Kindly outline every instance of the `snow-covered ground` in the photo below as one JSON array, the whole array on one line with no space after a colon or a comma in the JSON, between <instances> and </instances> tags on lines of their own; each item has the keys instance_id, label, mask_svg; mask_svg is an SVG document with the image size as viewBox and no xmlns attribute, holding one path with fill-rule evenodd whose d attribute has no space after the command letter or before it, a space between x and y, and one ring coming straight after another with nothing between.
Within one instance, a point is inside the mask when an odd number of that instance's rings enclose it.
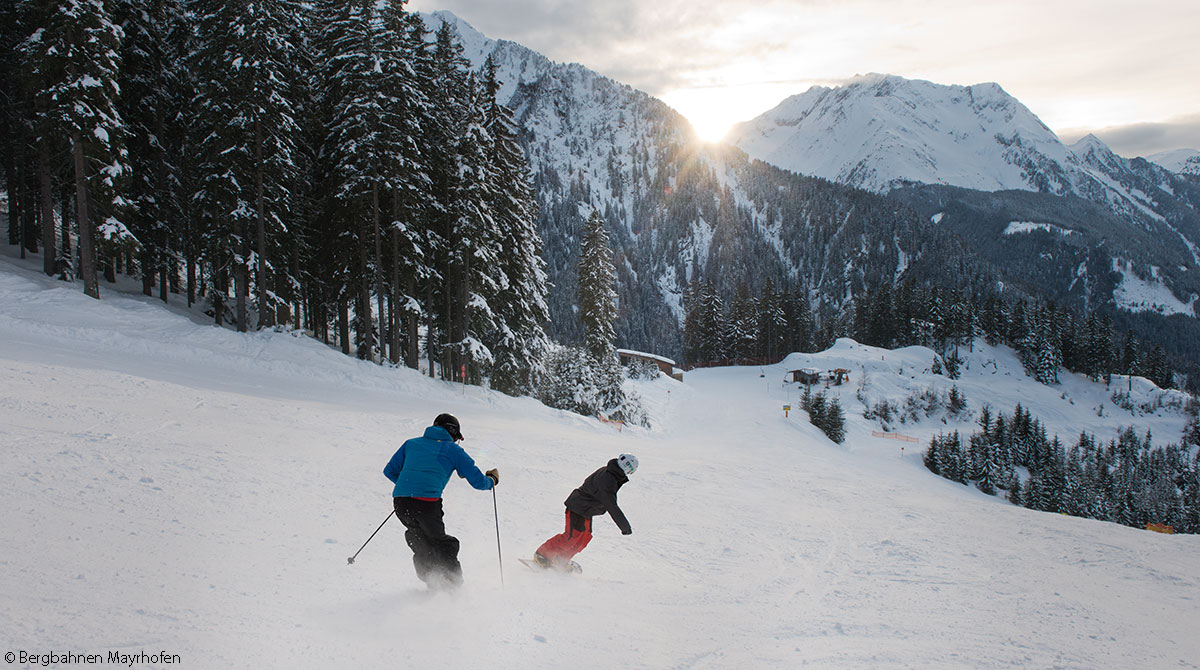
<instances>
[{"instance_id":1,"label":"snow-covered ground","mask_svg":"<svg viewBox=\"0 0 1200 670\"><path fill-rule=\"evenodd\" d=\"M1013 221L1008 224L1001 234L1007 236L1019 234L1028 233L1039 230L1056 234L1062 237L1066 237L1072 235L1079 235L1078 231L1063 228L1054 224L1034 222L1025 222Z\"/></svg>"},{"instance_id":2,"label":"snow-covered ground","mask_svg":"<svg viewBox=\"0 0 1200 670\"><path fill-rule=\"evenodd\" d=\"M794 355L778 366L702 370L638 385L657 424L651 429L616 428L538 404L363 363L287 331L236 335L172 305L104 285L100 302L38 273L40 258L16 261L7 247L0 258L0 534L1 644L5 653L175 653L190 668L1200 668L1200 537L1163 535L1104 523L1028 511L927 473L913 444L873 437L855 395L894 399L946 379L927 373L933 355L920 347L885 353L844 340L823 354ZM455 479L446 491L447 527L461 539L466 584L456 593L429 594L414 576L398 522L390 521L350 567L346 560L390 512L390 487L380 470L402 440L418 434L443 410L458 415L475 461L502 473L495 499L504 558L501 580L492 496ZM1164 441L1176 440L1184 419L1170 410L1155 416L1118 415L1106 389L1069 374L1057 389L1031 383L1007 350L982 347L964 354L971 366L958 383L974 412L985 402L1005 412L1018 400L1064 438L1091 429L1103 438L1130 421ZM562 500L587 474L621 451L638 454L642 466L619 496L635 532L625 538L609 520L599 518L579 576L533 573L515 561L562 527ZM851 382L835 389L848 413L848 441L834 446L795 409L785 419L781 405L799 403L796 387L781 382L787 369L850 368ZM921 439L952 426L936 417L892 429ZM1138 398L1162 393L1135 380Z\"/></svg>"},{"instance_id":3,"label":"snow-covered ground","mask_svg":"<svg viewBox=\"0 0 1200 670\"><path fill-rule=\"evenodd\" d=\"M1187 304L1179 300L1163 282L1158 275L1158 268L1152 268L1153 272L1151 280L1143 280L1134 273L1129 263L1113 259L1112 270L1122 275L1121 281L1113 291L1113 297L1118 307L1134 312L1152 311L1168 315L1174 314L1195 315L1194 309L1197 296L1193 294Z\"/></svg>"}]
</instances>

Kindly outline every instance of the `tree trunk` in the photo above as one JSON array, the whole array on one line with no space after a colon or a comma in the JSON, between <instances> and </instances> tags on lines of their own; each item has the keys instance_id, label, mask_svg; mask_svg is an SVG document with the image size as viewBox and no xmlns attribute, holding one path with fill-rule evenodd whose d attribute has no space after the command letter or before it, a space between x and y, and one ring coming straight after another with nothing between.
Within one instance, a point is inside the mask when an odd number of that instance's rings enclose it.
<instances>
[{"instance_id":1,"label":"tree trunk","mask_svg":"<svg viewBox=\"0 0 1200 670\"><path fill-rule=\"evenodd\" d=\"M228 289L228 279L226 269L216 270L216 277L214 277L214 283L211 300L214 308L214 317L216 326L222 326L224 322L224 312Z\"/></svg>"},{"instance_id":2,"label":"tree trunk","mask_svg":"<svg viewBox=\"0 0 1200 670\"><path fill-rule=\"evenodd\" d=\"M48 142L44 140L38 143L39 172L42 226L43 270L47 276L54 276L56 272L56 251L55 226L53 220L53 201L51 172Z\"/></svg>"},{"instance_id":3,"label":"tree trunk","mask_svg":"<svg viewBox=\"0 0 1200 670\"><path fill-rule=\"evenodd\" d=\"M144 295L152 297L155 280L157 251L150 245L145 245L140 255L141 267L142 289Z\"/></svg>"},{"instance_id":4,"label":"tree trunk","mask_svg":"<svg viewBox=\"0 0 1200 670\"><path fill-rule=\"evenodd\" d=\"M16 161L16 150L19 144L15 128L5 124L5 140L10 150L4 152L5 156L5 168L6 191L8 195L8 236L10 245L18 244L19 238L19 227L16 204L14 200L14 196L19 182L19 174Z\"/></svg>"},{"instance_id":5,"label":"tree trunk","mask_svg":"<svg viewBox=\"0 0 1200 670\"><path fill-rule=\"evenodd\" d=\"M469 304L470 293L471 252L468 244L464 239L461 243L454 285L448 287L447 296L454 296L453 301L448 297L448 312L451 316L451 330L450 341L454 344L451 348L449 380L465 382L464 366L468 364L470 359L466 347L470 324Z\"/></svg>"},{"instance_id":6,"label":"tree trunk","mask_svg":"<svg viewBox=\"0 0 1200 670\"><path fill-rule=\"evenodd\" d=\"M394 364L398 364L400 360L400 343L399 314L401 306L401 301L399 285L399 236L395 230L391 234L392 246L391 283L392 288L389 315L389 331L391 336L390 349L390 361Z\"/></svg>"},{"instance_id":7,"label":"tree trunk","mask_svg":"<svg viewBox=\"0 0 1200 670\"><path fill-rule=\"evenodd\" d=\"M192 230L193 220L186 211L183 215L183 258L186 265L187 300L189 310L198 300L198 282L197 269L200 262L195 258L194 243L192 237Z\"/></svg>"},{"instance_id":8,"label":"tree trunk","mask_svg":"<svg viewBox=\"0 0 1200 670\"><path fill-rule=\"evenodd\" d=\"M71 280L75 276L71 241L70 234L72 217L70 216L71 196L72 185L68 181L62 180L60 198L60 248L57 263L60 278Z\"/></svg>"},{"instance_id":9,"label":"tree trunk","mask_svg":"<svg viewBox=\"0 0 1200 670\"><path fill-rule=\"evenodd\" d=\"M161 300L168 305L168 294L171 288L171 284L176 273L176 267L173 258L168 249L169 241L168 231L164 228L161 232L161 237L159 247L160 252L159 269L160 286L159 287Z\"/></svg>"},{"instance_id":10,"label":"tree trunk","mask_svg":"<svg viewBox=\"0 0 1200 670\"><path fill-rule=\"evenodd\" d=\"M417 369L419 365L419 315L411 311L406 304L403 318L406 325L406 353L405 357L406 365L413 369ZM407 281L407 294L415 297L417 290L415 274L410 274Z\"/></svg>"},{"instance_id":11,"label":"tree trunk","mask_svg":"<svg viewBox=\"0 0 1200 670\"><path fill-rule=\"evenodd\" d=\"M160 298L164 303L168 303L168 291L177 290L178 276L178 269L174 254L171 253L171 242L170 231L176 231L178 222L175 217L176 208L172 207L168 210L164 208L159 210L171 212L170 220L163 222L159 247L158 267L160 279ZM165 150L159 153L156 168L157 177L156 181L160 188L165 188L168 182L167 173L167 154ZM163 115L157 115L155 121L157 137L164 138L166 133ZM158 194L158 198L166 198L166 194Z\"/></svg>"},{"instance_id":12,"label":"tree trunk","mask_svg":"<svg viewBox=\"0 0 1200 670\"><path fill-rule=\"evenodd\" d=\"M80 131L76 130L72 134L72 140L76 193L76 205L80 259L79 275L83 280L85 294L96 299L100 299L98 276L97 278L94 234L88 208L86 177L86 165Z\"/></svg>"},{"instance_id":13,"label":"tree trunk","mask_svg":"<svg viewBox=\"0 0 1200 670\"><path fill-rule=\"evenodd\" d=\"M258 286L258 328L269 327L275 324L274 311L270 305L267 280L267 257L265 223L265 179L262 146L263 142L262 138L261 121L256 118L255 125L256 185L256 236L257 246L256 279Z\"/></svg>"},{"instance_id":14,"label":"tree trunk","mask_svg":"<svg viewBox=\"0 0 1200 670\"><path fill-rule=\"evenodd\" d=\"M303 294L293 285L291 279L285 279L287 284L289 293L294 304L294 309L291 316L296 328L301 330L304 326L303 319L307 317L306 310L307 305L305 303ZM291 257L291 264L292 268L291 277L301 277L300 269L299 254L293 250Z\"/></svg>"},{"instance_id":15,"label":"tree trunk","mask_svg":"<svg viewBox=\"0 0 1200 670\"><path fill-rule=\"evenodd\" d=\"M370 279L368 275L368 258L367 237L369 233L367 221L361 220L357 242L358 250L358 261L359 281L357 305L358 312L357 321L359 328L356 354L359 359L366 360L371 357L373 346L373 325L372 310L370 298Z\"/></svg>"},{"instance_id":16,"label":"tree trunk","mask_svg":"<svg viewBox=\"0 0 1200 670\"><path fill-rule=\"evenodd\" d=\"M372 185L373 227L374 229L375 281L379 318L379 351L381 364L388 359L387 350L390 339L387 332L383 275L382 250L382 238L380 222L380 209L378 180L375 179Z\"/></svg>"},{"instance_id":17,"label":"tree trunk","mask_svg":"<svg viewBox=\"0 0 1200 670\"><path fill-rule=\"evenodd\" d=\"M249 294L247 262L250 250L246 220L239 215L235 227L235 236L237 248L235 252L234 273L237 331L244 332L248 331L247 300Z\"/></svg>"},{"instance_id":18,"label":"tree trunk","mask_svg":"<svg viewBox=\"0 0 1200 670\"><path fill-rule=\"evenodd\" d=\"M17 243L19 246L19 258L26 259L25 236L26 238L25 225L26 218L22 207L21 213L18 217L17 222ZM10 193L9 204L10 208L14 206L14 200ZM17 203L21 203L23 197L18 196ZM24 191L23 183L20 190L21 195Z\"/></svg>"},{"instance_id":19,"label":"tree trunk","mask_svg":"<svg viewBox=\"0 0 1200 670\"><path fill-rule=\"evenodd\" d=\"M21 229L21 245L20 254L21 258L25 258L27 252L38 253L38 219L40 207L38 203L39 198L38 171L35 167L23 172L20 225Z\"/></svg>"},{"instance_id":20,"label":"tree trunk","mask_svg":"<svg viewBox=\"0 0 1200 670\"><path fill-rule=\"evenodd\" d=\"M429 375L436 378L435 349L435 335L436 331L435 322L436 318L433 308L433 301L432 278L430 278L426 287L426 302L428 315L427 324L426 346L429 365Z\"/></svg>"},{"instance_id":21,"label":"tree trunk","mask_svg":"<svg viewBox=\"0 0 1200 670\"><path fill-rule=\"evenodd\" d=\"M343 355L350 355L350 335L348 309L348 302L347 297L343 296L339 298L339 333Z\"/></svg>"},{"instance_id":22,"label":"tree trunk","mask_svg":"<svg viewBox=\"0 0 1200 670\"><path fill-rule=\"evenodd\" d=\"M185 258L187 277L187 301L189 309L196 303L196 284L197 280L196 273L196 266L194 260L191 258L190 253L185 253Z\"/></svg>"}]
</instances>

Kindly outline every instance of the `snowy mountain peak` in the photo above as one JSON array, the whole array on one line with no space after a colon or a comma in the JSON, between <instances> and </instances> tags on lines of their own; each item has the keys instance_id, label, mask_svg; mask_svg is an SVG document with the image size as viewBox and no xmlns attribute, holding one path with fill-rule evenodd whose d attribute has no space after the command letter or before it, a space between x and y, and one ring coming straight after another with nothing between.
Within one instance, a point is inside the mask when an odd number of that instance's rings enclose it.
<instances>
[{"instance_id":1,"label":"snowy mountain peak","mask_svg":"<svg viewBox=\"0 0 1200 670\"><path fill-rule=\"evenodd\" d=\"M1148 160L1178 174L1200 175L1200 152L1195 149L1180 149L1157 153L1147 157Z\"/></svg>"},{"instance_id":2,"label":"snowy mountain peak","mask_svg":"<svg viewBox=\"0 0 1200 670\"><path fill-rule=\"evenodd\" d=\"M1128 160L1118 155L1095 135L1089 133L1069 147L1070 151L1079 161L1082 166L1086 168L1090 166L1107 172L1119 171L1128 164Z\"/></svg>"},{"instance_id":3,"label":"snowy mountain peak","mask_svg":"<svg viewBox=\"0 0 1200 670\"><path fill-rule=\"evenodd\" d=\"M982 191L1021 190L1060 196L1077 196L1100 204L1125 219L1144 227L1147 221L1160 222L1173 211L1183 211L1168 201L1187 187L1173 182L1178 176L1156 166L1137 165L1113 152L1104 142L1091 133L1069 147L1029 109L994 82L969 86L947 85L875 73L855 77L839 88L816 87L787 99L763 115L734 127L727 139L755 158L788 170L882 193L904 186L918 184L947 185ZM1177 173L1200 174L1200 152L1158 154Z\"/></svg>"},{"instance_id":4,"label":"snowy mountain peak","mask_svg":"<svg viewBox=\"0 0 1200 670\"><path fill-rule=\"evenodd\" d=\"M881 192L906 183L938 183L991 191L1009 189L1064 191L1069 185L1053 170L1044 170L1045 165L1069 162L1069 152L1043 122L996 83L948 86L891 75L873 73L854 77L840 88L817 87L787 99L758 118L734 127L728 139L754 157L783 168Z\"/></svg>"},{"instance_id":5,"label":"snowy mountain peak","mask_svg":"<svg viewBox=\"0 0 1200 670\"><path fill-rule=\"evenodd\" d=\"M1091 133L1089 133L1070 146L1072 152L1079 154L1083 154L1089 151L1099 150L1111 153L1111 151L1098 137Z\"/></svg>"},{"instance_id":6,"label":"snowy mountain peak","mask_svg":"<svg viewBox=\"0 0 1200 670\"><path fill-rule=\"evenodd\" d=\"M477 30L467 21L447 10L439 10L428 14L422 13L423 22L433 31L444 22L454 29L463 48L463 56L469 61L471 69L478 69L490 55L499 67L497 74L500 84L497 96L500 101L508 101L520 85L535 81L545 74L554 64L542 55L514 42L489 38Z\"/></svg>"}]
</instances>

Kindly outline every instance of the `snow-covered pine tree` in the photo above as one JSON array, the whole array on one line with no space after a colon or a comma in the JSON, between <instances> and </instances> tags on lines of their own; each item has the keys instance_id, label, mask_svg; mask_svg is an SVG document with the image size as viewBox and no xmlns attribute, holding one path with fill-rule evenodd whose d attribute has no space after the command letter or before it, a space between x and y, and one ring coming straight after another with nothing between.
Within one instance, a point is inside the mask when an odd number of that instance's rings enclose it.
<instances>
[{"instance_id":1,"label":"snow-covered pine tree","mask_svg":"<svg viewBox=\"0 0 1200 670\"><path fill-rule=\"evenodd\" d=\"M176 0L178 12L166 12L165 41L173 59L167 79L168 92L164 97L168 104L163 125L164 136L158 138L173 169L169 174L172 188L164 195L169 199L165 207L168 218L172 217L170 227L174 250L166 262L173 267L177 261L183 262L182 280L186 286L186 300L189 308L199 300L204 289L203 252L201 224L204 220L194 198L201 191L203 162L200 150L206 129L198 120L196 92L199 88L198 78L201 74L190 67L199 44L195 26L195 17L186 1Z\"/></svg>"},{"instance_id":2,"label":"snow-covered pine tree","mask_svg":"<svg viewBox=\"0 0 1200 670\"><path fill-rule=\"evenodd\" d=\"M404 362L408 367L417 368L419 355L418 326L423 313L418 286L431 282L434 275L426 251L426 232L422 225L433 202L428 165L425 156L432 153L427 127L431 122L431 101L425 96L433 83L421 80L432 75L426 26L418 14L403 12L402 3L394 1L385 11L386 29L402 37L398 42L388 41L389 48L401 49L392 58L406 69L405 76L392 78L391 83L400 88L391 96L397 106L401 145L393 157L392 176L392 221L386 232L390 249L388 330L390 334L389 357L393 363Z\"/></svg>"},{"instance_id":3,"label":"snow-covered pine tree","mask_svg":"<svg viewBox=\"0 0 1200 670\"><path fill-rule=\"evenodd\" d=\"M417 16L405 13L401 2L364 2L327 2L321 5L325 23L320 42L324 56L323 76L328 85L327 105L331 116L324 154L329 163L331 204L337 213L337 224L352 249L353 261L342 271L349 283L342 292L354 295L357 355L367 359L377 347L381 360L400 361L401 353L409 367L417 366L416 322L421 308L416 294L418 280L431 278L421 239L421 218L427 210L441 206L430 201L428 172L421 156L427 147L424 129L428 118L428 101L417 71L424 70L424 27ZM377 305L370 304L373 291Z\"/></svg>"},{"instance_id":4,"label":"snow-covered pine tree","mask_svg":"<svg viewBox=\"0 0 1200 670\"><path fill-rule=\"evenodd\" d=\"M184 8L179 0L164 0L148 3L135 0L119 0L117 5L123 31L120 112L128 127L131 174L126 198L131 206L129 227L142 243L139 263L144 295L151 295L157 278L161 300L167 303L169 292L176 289L176 257L179 253L184 205L179 187L179 164L183 157L179 143L183 132L176 126L184 121L178 114L182 92L179 82L184 44L172 42L172 29L183 17Z\"/></svg>"},{"instance_id":5,"label":"snow-covered pine tree","mask_svg":"<svg viewBox=\"0 0 1200 670\"><path fill-rule=\"evenodd\" d=\"M1058 383L1058 372L1061 362L1061 353L1058 339L1051 321L1051 317L1047 316L1041 320L1038 326L1039 330L1036 369L1035 378L1045 384L1049 385Z\"/></svg>"},{"instance_id":6,"label":"snow-covered pine tree","mask_svg":"<svg viewBox=\"0 0 1200 670\"><path fill-rule=\"evenodd\" d=\"M1025 337L1019 344L1021 358L1029 375L1041 383L1049 385L1058 382L1059 351L1058 344L1053 332L1050 313L1031 309L1029 326Z\"/></svg>"},{"instance_id":7,"label":"snow-covered pine tree","mask_svg":"<svg viewBox=\"0 0 1200 670\"><path fill-rule=\"evenodd\" d=\"M467 381L478 383L484 370L493 364L493 355L483 342L484 333L492 332L498 324L491 302L507 281L500 268L500 233L490 205L496 198L494 191L499 185L487 153L492 140L484 125L482 92L473 73L468 73L466 84L467 96L461 131L455 147L456 175L452 197L448 204L452 217L449 237L451 290L454 297L448 304L450 331L446 349L450 378L461 381L464 369Z\"/></svg>"},{"instance_id":8,"label":"snow-covered pine tree","mask_svg":"<svg viewBox=\"0 0 1200 670\"><path fill-rule=\"evenodd\" d=\"M1119 370L1122 374L1129 375L1133 375L1137 374L1141 367L1141 354L1139 344L1134 336L1132 331L1127 331L1123 346L1122 346Z\"/></svg>"},{"instance_id":9,"label":"snow-covered pine tree","mask_svg":"<svg viewBox=\"0 0 1200 670\"><path fill-rule=\"evenodd\" d=\"M949 436L939 436L940 442L936 454L938 472L944 478L961 483L965 483L965 474L964 457L962 452L960 435L957 431L953 431Z\"/></svg>"},{"instance_id":10,"label":"snow-covered pine tree","mask_svg":"<svg viewBox=\"0 0 1200 670\"><path fill-rule=\"evenodd\" d=\"M844 411L837 396L832 396L827 403L825 411L824 425L822 429L833 442L840 444L845 440L845 418Z\"/></svg>"},{"instance_id":11,"label":"snow-covered pine tree","mask_svg":"<svg viewBox=\"0 0 1200 670\"><path fill-rule=\"evenodd\" d=\"M929 340L918 344L934 348L936 352L943 350L947 330L946 326L945 309L940 292L935 288L928 294L926 306L926 317L925 321L929 324L928 333Z\"/></svg>"},{"instance_id":12,"label":"snow-covered pine tree","mask_svg":"<svg viewBox=\"0 0 1200 670\"><path fill-rule=\"evenodd\" d=\"M1094 328L1089 331L1087 342L1088 351L1086 355L1087 369L1095 372L1087 372L1095 381L1105 377L1112 372L1114 365L1114 350L1112 324L1109 316L1103 315L1097 321Z\"/></svg>"},{"instance_id":13,"label":"snow-covered pine tree","mask_svg":"<svg viewBox=\"0 0 1200 670\"><path fill-rule=\"evenodd\" d=\"M269 291L271 266L269 258L275 237L289 234L284 217L290 197L289 185L295 168L295 139L299 131L292 102L296 49L290 40L296 33L299 7L290 0L230 3L217 0L197 0L194 7L199 21L199 43L190 65L201 73L195 110L205 130L200 149L205 175L199 198L208 217L204 245L213 274L212 290L218 322L227 287L224 274L231 271L235 286L235 318L239 332L248 329L247 301L251 292L251 271L256 285L259 327L272 324L276 305Z\"/></svg>"},{"instance_id":14,"label":"snow-covered pine tree","mask_svg":"<svg viewBox=\"0 0 1200 670\"><path fill-rule=\"evenodd\" d=\"M617 310L614 268L612 264L606 224L597 211L593 211L584 228L578 268L578 304L580 320L585 332L584 349L588 352L600 391L602 408L606 411L616 410L624 403L624 397L621 387L621 373L615 354L615 337L614 326Z\"/></svg>"},{"instance_id":15,"label":"snow-covered pine tree","mask_svg":"<svg viewBox=\"0 0 1200 670\"><path fill-rule=\"evenodd\" d=\"M1172 376L1171 369L1168 363L1166 353L1161 345L1156 345L1150 354L1147 361L1146 370L1147 377L1159 387L1165 389L1174 387Z\"/></svg>"},{"instance_id":16,"label":"snow-covered pine tree","mask_svg":"<svg viewBox=\"0 0 1200 670\"><path fill-rule=\"evenodd\" d=\"M815 326L807 287L801 287L798 291L786 293L784 300L784 309L787 321L786 331L788 336L784 353L799 352L810 352L814 350Z\"/></svg>"},{"instance_id":17,"label":"snow-covered pine tree","mask_svg":"<svg viewBox=\"0 0 1200 670\"><path fill-rule=\"evenodd\" d=\"M788 326L787 317L783 306L784 296L778 293L773 282L769 278L757 303L759 312L756 319L759 326L756 356L764 357L773 362L779 360L788 353L787 346L787 330Z\"/></svg>"},{"instance_id":18,"label":"snow-covered pine tree","mask_svg":"<svg viewBox=\"0 0 1200 670\"><path fill-rule=\"evenodd\" d=\"M442 378L449 379L460 371L449 369L448 360L454 353L446 351L446 343L451 341L454 316L451 306L458 296L462 263L453 259L458 246L452 235L459 219L451 205L458 190L460 137L472 98L467 76L468 61L464 57L453 28L444 21L437 30L427 64L416 64L429 69L419 73L418 80L426 89L423 94L430 102L428 123L425 130L427 154L425 160L430 180L430 206L424 210L425 249L428 266L433 272L426 281L424 301L427 313L426 332L426 347L430 363L430 375L436 375L440 360Z\"/></svg>"},{"instance_id":19,"label":"snow-covered pine tree","mask_svg":"<svg viewBox=\"0 0 1200 670\"><path fill-rule=\"evenodd\" d=\"M98 258L136 249L137 241L124 223L127 202L121 197L122 182L129 174L128 156L124 145L125 127L118 111L121 29L114 21L112 0L51 0L38 6L43 18L25 41L26 52L39 70L37 107L44 111L43 132L55 132L70 139L81 264L78 270L87 295L99 299Z\"/></svg>"},{"instance_id":20,"label":"snow-covered pine tree","mask_svg":"<svg viewBox=\"0 0 1200 670\"><path fill-rule=\"evenodd\" d=\"M20 244L20 254L23 259L26 251L37 251L38 236L33 228L40 228L40 239L43 249L43 271L51 277L56 273L55 227L53 221L53 180L62 170L51 157L70 153L58 126L50 115L51 99L38 93L46 83L63 79L61 54L53 49L46 49L34 27L44 25L48 8L36 3L7 3L0 5L0 18L5 22L0 29L0 95L6 144L0 150L3 156L9 224L9 244ZM36 173L36 197L31 178ZM26 39L32 35L40 39Z\"/></svg>"},{"instance_id":21,"label":"snow-covered pine tree","mask_svg":"<svg viewBox=\"0 0 1200 670\"><path fill-rule=\"evenodd\" d=\"M922 456L923 465L931 472L937 475L942 475L938 468L939 458L938 453L941 443L941 436L935 436L930 440L930 444Z\"/></svg>"},{"instance_id":22,"label":"snow-covered pine tree","mask_svg":"<svg viewBox=\"0 0 1200 670\"><path fill-rule=\"evenodd\" d=\"M891 286L885 281L874 293L869 299L862 302L866 307L867 312L865 328L865 335L869 338L867 342L876 346L887 348L891 346L896 335L895 316Z\"/></svg>"},{"instance_id":23,"label":"snow-covered pine tree","mask_svg":"<svg viewBox=\"0 0 1200 670\"><path fill-rule=\"evenodd\" d=\"M754 356L759 332L757 300L751 295L747 285L742 281L738 286L736 294L731 304L729 317L726 323L727 329L723 339L728 343L730 356L735 359L744 359Z\"/></svg>"},{"instance_id":24,"label":"snow-covered pine tree","mask_svg":"<svg viewBox=\"0 0 1200 670\"><path fill-rule=\"evenodd\" d=\"M1024 300L1018 300L1011 308L1006 322L1007 326L1007 331L1004 340L1015 347L1019 347L1019 343L1025 340L1029 332L1029 323L1028 312L1029 308L1026 304Z\"/></svg>"},{"instance_id":25,"label":"snow-covered pine tree","mask_svg":"<svg viewBox=\"0 0 1200 670\"><path fill-rule=\"evenodd\" d=\"M723 302L710 281L694 280L689 286L689 290L684 328L685 359L692 364L720 360L726 357L723 334L725 329L722 325L725 319Z\"/></svg>"},{"instance_id":26,"label":"snow-covered pine tree","mask_svg":"<svg viewBox=\"0 0 1200 670\"><path fill-rule=\"evenodd\" d=\"M6 193L8 197L8 243L12 245L19 244L21 232L15 198L20 180L18 168L18 155L30 145L28 130L31 113L29 102L31 85L27 78L32 73L21 51L22 42L34 31L28 27L27 17L34 3L19 3L14 0L0 1L0 166L3 170Z\"/></svg>"},{"instance_id":27,"label":"snow-covered pine tree","mask_svg":"<svg viewBox=\"0 0 1200 670\"><path fill-rule=\"evenodd\" d=\"M825 391L815 394L807 393L802 400L802 407L808 414L810 423L823 431L825 430L825 424L828 395Z\"/></svg>"},{"instance_id":28,"label":"snow-covered pine tree","mask_svg":"<svg viewBox=\"0 0 1200 670\"><path fill-rule=\"evenodd\" d=\"M1001 467L998 457L998 450L988 443L983 437L980 452L980 461L977 465L977 486L981 492L994 496L1001 476ZM976 435L970 438L974 442Z\"/></svg>"},{"instance_id":29,"label":"snow-covered pine tree","mask_svg":"<svg viewBox=\"0 0 1200 670\"><path fill-rule=\"evenodd\" d=\"M614 327L617 309L615 283L615 271L611 261L612 253L609 247L607 226L597 211L593 211L584 227L578 270L578 300L579 316L585 332L585 349L599 361L613 357L615 336Z\"/></svg>"},{"instance_id":30,"label":"snow-covered pine tree","mask_svg":"<svg viewBox=\"0 0 1200 670\"><path fill-rule=\"evenodd\" d=\"M377 338L371 295L373 287L379 300L383 299L379 258L382 216L387 190L391 187L392 157L401 151L404 136L399 113L402 102L393 97L404 86L396 81L407 73L397 57L402 51L397 45L404 35L388 31L382 4L371 0L327 4L324 14L331 17L325 27L325 79L330 83L332 116L326 141L335 215L343 234L354 244L355 264L346 273L353 277L349 291L354 297L356 356L369 359L382 338Z\"/></svg>"},{"instance_id":31,"label":"snow-covered pine tree","mask_svg":"<svg viewBox=\"0 0 1200 670\"><path fill-rule=\"evenodd\" d=\"M952 291L947 317L947 336L951 345L963 345L968 344L975 333L976 327L976 318L975 311L967 298L958 291Z\"/></svg>"},{"instance_id":32,"label":"snow-covered pine tree","mask_svg":"<svg viewBox=\"0 0 1200 670\"><path fill-rule=\"evenodd\" d=\"M511 110L501 104L496 96L501 83L497 80L495 63L489 55L481 71L481 82L485 95L484 123L491 141L489 153L495 184L491 190L490 209L499 234L500 254L497 281L502 284L493 299L496 321L487 343L494 356L490 379L491 386L511 395L529 394L538 386L549 341L543 326L550 320L547 298L549 290L545 264L541 256L542 241L536 227L537 213L528 166L523 152L517 142L517 133Z\"/></svg>"}]
</instances>

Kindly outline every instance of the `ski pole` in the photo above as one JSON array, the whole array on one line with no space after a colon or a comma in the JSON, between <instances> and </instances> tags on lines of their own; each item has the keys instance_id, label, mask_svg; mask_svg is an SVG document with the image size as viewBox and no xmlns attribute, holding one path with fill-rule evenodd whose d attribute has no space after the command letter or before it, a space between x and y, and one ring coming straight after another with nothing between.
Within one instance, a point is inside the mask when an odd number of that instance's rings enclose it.
<instances>
[{"instance_id":1,"label":"ski pole","mask_svg":"<svg viewBox=\"0 0 1200 670\"><path fill-rule=\"evenodd\" d=\"M502 587L504 586L504 576L503 569L499 527L498 520L498 510L496 500L496 495L494 485L492 489L493 494L494 512L496 523L496 528L497 544L499 565Z\"/></svg>"},{"instance_id":2,"label":"ski pole","mask_svg":"<svg viewBox=\"0 0 1200 670\"><path fill-rule=\"evenodd\" d=\"M386 523L394 514L390 511L388 515L376 530L360 548L354 555L348 558L348 564L352 565L358 555Z\"/></svg>"}]
</instances>

